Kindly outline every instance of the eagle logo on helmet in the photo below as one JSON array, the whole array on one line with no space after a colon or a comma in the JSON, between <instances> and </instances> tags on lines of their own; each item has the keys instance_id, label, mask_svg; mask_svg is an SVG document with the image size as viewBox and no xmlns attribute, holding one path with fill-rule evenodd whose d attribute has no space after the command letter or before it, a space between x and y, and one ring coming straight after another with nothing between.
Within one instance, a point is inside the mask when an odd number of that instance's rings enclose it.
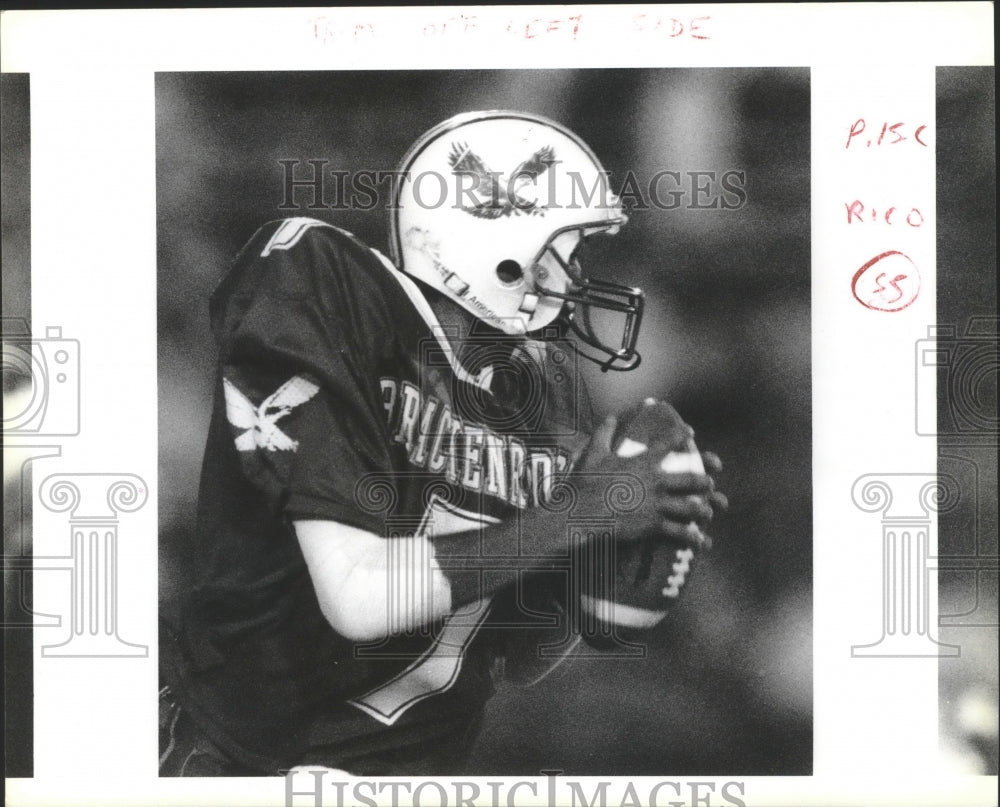
<instances>
[{"instance_id":1,"label":"eagle logo on helmet","mask_svg":"<svg viewBox=\"0 0 1000 807\"><path fill-rule=\"evenodd\" d=\"M580 355L597 362L603 370L632 370L640 361L636 347L644 300L642 289L586 275L578 262L578 248L590 237L615 234L628 220L618 196L610 191L608 174L593 151L576 134L546 117L510 110L487 110L461 113L429 129L410 147L398 166L402 181L397 185L390 210L391 245L395 264L403 271L445 295L481 321L514 337L535 333L560 317L581 343L597 352L580 351ZM425 175L437 180L440 196L437 203L425 204L419 193L420 181ZM597 329L593 314L607 311ZM578 188L582 203L563 204L574 199ZM454 203L445 203L450 193L457 192ZM495 231L495 237L486 237L483 228Z\"/></svg>"},{"instance_id":2,"label":"eagle logo on helmet","mask_svg":"<svg viewBox=\"0 0 1000 807\"><path fill-rule=\"evenodd\" d=\"M478 218L493 219L523 214L544 216L547 207L521 195L519 191L527 185L533 183L553 165L557 163L554 150L550 145L542 147L519 165L510 175L506 183L500 182L501 174L490 170L479 156L469 148L468 143L453 143L448 159L454 175L458 177L469 176L475 179L471 191L478 200L473 206L461 206L462 210Z\"/></svg>"}]
</instances>

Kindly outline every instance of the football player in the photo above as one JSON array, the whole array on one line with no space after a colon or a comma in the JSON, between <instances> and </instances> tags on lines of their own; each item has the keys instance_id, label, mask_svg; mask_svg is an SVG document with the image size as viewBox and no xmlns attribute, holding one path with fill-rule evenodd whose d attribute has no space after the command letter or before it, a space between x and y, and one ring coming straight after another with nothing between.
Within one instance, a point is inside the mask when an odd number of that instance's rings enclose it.
<instances>
[{"instance_id":1,"label":"football player","mask_svg":"<svg viewBox=\"0 0 1000 807\"><path fill-rule=\"evenodd\" d=\"M161 775L274 775L298 765L321 765L359 775L429 775L460 771L501 666L516 670L515 646L530 670L545 654L508 638L530 634L541 601L566 614L585 602L602 625L616 618L593 605L621 600L627 625L633 612L654 611L683 584L677 558L707 545L703 529L722 502L702 467L663 470L658 460L678 442L689 448L691 432L669 407L646 408L642 448L613 418L594 424L577 357L595 359L606 371L635 368L643 298L640 290L586 276L577 258L586 239L615 234L627 220L595 155L574 133L538 115L495 111L458 115L424 134L403 159L390 206L392 261L334 225L306 217L268 223L248 242L210 301L211 322L219 353L216 396L201 480L194 578L183 604L175 667L163 691ZM632 560L608 574L593 574L595 547L644 545L641 573ZM617 318L621 332L611 341L594 321L598 313ZM596 593L584 581L615 580ZM578 635L585 619L566 621Z\"/></svg>"}]
</instances>

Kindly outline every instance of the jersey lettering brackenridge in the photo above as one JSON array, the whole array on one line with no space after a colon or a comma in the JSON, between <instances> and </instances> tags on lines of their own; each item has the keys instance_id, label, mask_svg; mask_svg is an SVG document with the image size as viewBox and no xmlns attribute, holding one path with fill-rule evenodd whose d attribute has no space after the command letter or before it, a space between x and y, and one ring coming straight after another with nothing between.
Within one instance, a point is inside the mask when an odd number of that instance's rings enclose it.
<instances>
[{"instance_id":1,"label":"jersey lettering brackenridge","mask_svg":"<svg viewBox=\"0 0 1000 807\"><path fill-rule=\"evenodd\" d=\"M569 454L561 448L529 448L519 439L511 435L499 434L480 424L465 421L431 393L423 394L414 383L384 377L380 380L387 419L394 441L405 445L409 464L436 474L443 473L449 483L498 498L521 509L550 501L554 481L566 473L569 465Z\"/></svg>"}]
</instances>

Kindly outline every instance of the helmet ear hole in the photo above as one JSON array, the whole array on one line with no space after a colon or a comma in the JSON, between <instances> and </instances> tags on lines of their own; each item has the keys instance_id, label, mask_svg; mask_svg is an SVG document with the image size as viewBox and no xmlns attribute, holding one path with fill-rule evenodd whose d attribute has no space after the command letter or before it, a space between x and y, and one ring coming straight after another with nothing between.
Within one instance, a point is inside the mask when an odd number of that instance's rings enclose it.
<instances>
[{"instance_id":1,"label":"helmet ear hole","mask_svg":"<svg viewBox=\"0 0 1000 807\"><path fill-rule=\"evenodd\" d=\"M496 268L496 274L500 281L506 285L512 285L516 284L522 280L524 273L520 264L512 259L505 259L498 264Z\"/></svg>"}]
</instances>

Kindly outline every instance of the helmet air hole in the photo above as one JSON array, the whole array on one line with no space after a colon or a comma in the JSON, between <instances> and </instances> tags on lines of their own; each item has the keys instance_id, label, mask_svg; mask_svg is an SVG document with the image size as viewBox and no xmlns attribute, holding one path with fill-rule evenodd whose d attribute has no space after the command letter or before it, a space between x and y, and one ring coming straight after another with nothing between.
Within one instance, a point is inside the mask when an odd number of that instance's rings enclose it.
<instances>
[{"instance_id":1,"label":"helmet air hole","mask_svg":"<svg viewBox=\"0 0 1000 807\"><path fill-rule=\"evenodd\" d=\"M497 275L501 282L508 285L513 285L519 283L523 277L523 269L517 262L511 259L505 259L498 264L496 268Z\"/></svg>"}]
</instances>

